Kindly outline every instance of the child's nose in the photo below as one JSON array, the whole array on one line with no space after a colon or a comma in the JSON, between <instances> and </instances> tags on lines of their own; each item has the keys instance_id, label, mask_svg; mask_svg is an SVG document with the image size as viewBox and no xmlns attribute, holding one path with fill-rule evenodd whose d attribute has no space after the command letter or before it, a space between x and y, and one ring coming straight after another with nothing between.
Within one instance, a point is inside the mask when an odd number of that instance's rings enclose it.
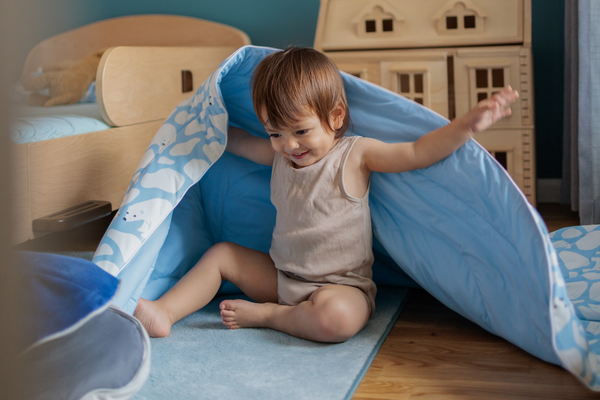
<instances>
[{"instance_id":1,"label":"child's nose","mask_svg":"<svg viewBox=\"0 0 600 400\"><path fill-rule=\"evenodd\" d=\"M298 148L299 146L295 138L291 137L292 138L287 138L287 140L285 142L285 149L289 151L290 150L294 150Z\"/></svg>"}]
</instances>

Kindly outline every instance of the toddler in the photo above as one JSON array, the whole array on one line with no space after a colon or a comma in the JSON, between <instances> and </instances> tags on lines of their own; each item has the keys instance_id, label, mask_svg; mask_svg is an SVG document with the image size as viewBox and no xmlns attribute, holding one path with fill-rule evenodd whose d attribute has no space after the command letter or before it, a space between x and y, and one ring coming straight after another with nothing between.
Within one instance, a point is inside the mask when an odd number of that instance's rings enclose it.
<instances>
[{"instance_id":1,"label":"toddler","mask_svg":"<svg viewBox=\"0 0 600 400\"><path fill-rule=\"evenodd\" d=\"M372 234L368 199L370 175L372 171L394 173L427 167L447 157L464 144L475 133L484 130L511 113L509 106L519 95L509 87L481 102L468 113L410 143L385 143L374 139L343 135L351 122L341 76L334 63L318 51L306 48L290 48L266 57L256 68L252 82L252 97L256 113L270 139L258 137L238 128L230 127L227 146L229 152L261 164L273 166L271 182L271 200L277 211L276 222L269 254L227 242L214 244L182 279L157 301L140 300L134 314L142 322L151 337L168 336L172 324L203 307L215 296L223 280L231 281L254 301L226 300L219 305L223 323L229 328L268 327L305 339L321 342L342 342L352 337L364 327L374 310L376 288L372 280Z\"/></svg>"}]
</instances>

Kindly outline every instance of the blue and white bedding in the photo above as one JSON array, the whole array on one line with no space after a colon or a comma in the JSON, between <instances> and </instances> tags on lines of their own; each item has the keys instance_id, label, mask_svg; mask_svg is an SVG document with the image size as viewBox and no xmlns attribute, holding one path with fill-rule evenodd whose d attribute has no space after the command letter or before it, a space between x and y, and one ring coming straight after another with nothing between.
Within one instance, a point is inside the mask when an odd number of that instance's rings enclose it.
<instances>
[{"instance_id":1,"label":"blue and white bedding","mask_svg":"<svg viewBox=\"0 0 600 400\"><path fill-rule=\"evenodd\" d=\"M505 171L480 145L471 140L449 157L426 169L398 174L372 174L370 198L376 262L374 273L377 284L400 285L417 283L455 311L540 358L568 369L592 389L600 390L600 370L597 360L598 327L594 268L575 256L581 268L567 263L565 272L544 223ZM268 252L276 213L269 200L270 167L258 165L225 152L228 124L240 127L256 135L268 137L253 110L249 88L250 79L256 65L275 49L247 46L230 56L191 98L181 103L163 124L143 157L117 214L106 233L93 259L95 263L121 280L121 289L114 302L132 314L140 297L157 298L173 285L214 242L227 240ZM412 141L449 121L405 98L347 74L343 74L355 134L389 142ZM567 295L583 291L593 299L574 306ZM581 246L568 242L564 232L562 237L572 251ZM584 283L565 282L567 276L589 284L584 291ZM225 284L222 290L236 290Z\"/></svg>"},{"instance_id":2,"label":"blue and white bedding","mask_svg":"<svg viewBox=\"0 0 600 400\"><path fill-rule=\"evenodd\" d=\"M556 252L561 275L564 279L564 286L557 280L553 301L556 316L554 328L557 333L554 338L556 346L562 357L571 361L572 367L571 371L594 390L598 390L598 372L600 368L598 358L600 349L600 225L591 225L565 228L549 234Z\"/></svg>"},{"instance_id":3,"label":"blue and white bedding","mask_svg":"<svg viewBox=\"0 0 600 400\"><path fill-rule=\"evenodd\" d=\"M16 143L23 144L94 132L108 129L112 127L105 123L99 111L97 103L67 105L50 107L33 107L22 105L13 107L13 117L9 130L10 138Z\"/></svg>"}]
</instances>

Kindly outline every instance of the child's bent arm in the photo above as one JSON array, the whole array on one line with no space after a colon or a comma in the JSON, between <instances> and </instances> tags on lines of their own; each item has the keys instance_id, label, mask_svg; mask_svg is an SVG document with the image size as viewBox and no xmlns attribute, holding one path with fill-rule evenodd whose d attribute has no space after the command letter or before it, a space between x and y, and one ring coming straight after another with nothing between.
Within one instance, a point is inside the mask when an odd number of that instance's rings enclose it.
<instances>
[{"instance_id":1,"label":"child's bent arm","mask_svg":"<svg viewBox=\"0 0 600 400\"><path fill-rule=\"evenodd\" d=\"M403 172L430 166L450 155L459 148L476 133L485 130L502 118L511 114L510 105L518 98L518 93L508 86L490 99L483 100L473 109L466 114L453 120L450 124L428 133L414 142L402 143L384 143L373 139L361 140L360 155L362 162L362 169L366 172L370 171L383 172Z\"/></svg>"},{"instance_id":2,"label":"child's bent arm","mask_svg":"<svg viewBox=\"0 0 600 400\"><path fill-rule=\"evenodd\" d=\"M275 153L275 151L272 146L270 140L255 136L240 128L229 126L228 133L228 138L226 150L234 154L263 165L272 165Z\"/></svg>"}]
</instances>

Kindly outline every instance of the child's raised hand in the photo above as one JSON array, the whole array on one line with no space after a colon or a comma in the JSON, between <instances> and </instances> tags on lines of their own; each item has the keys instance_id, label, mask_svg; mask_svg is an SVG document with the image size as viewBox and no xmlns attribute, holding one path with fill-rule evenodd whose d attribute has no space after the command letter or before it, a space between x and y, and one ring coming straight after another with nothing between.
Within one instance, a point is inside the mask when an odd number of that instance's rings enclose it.
<instances>
[{"instance_id":1,"label":"child's raised hand","mask_svg":"<svg viewBox=\"0 0 600 400\"><path fill-rule=\"evenodd\" d=\"M495 94L490 98L480 101L475 108L466 115L469 120L469 125L473 133L477 133L483 131L488 128L499 120L507 116L511 115L510 105L519 97L518 92L509 86L507 86L501 91Z\"/></svg>"}]
</instances>

